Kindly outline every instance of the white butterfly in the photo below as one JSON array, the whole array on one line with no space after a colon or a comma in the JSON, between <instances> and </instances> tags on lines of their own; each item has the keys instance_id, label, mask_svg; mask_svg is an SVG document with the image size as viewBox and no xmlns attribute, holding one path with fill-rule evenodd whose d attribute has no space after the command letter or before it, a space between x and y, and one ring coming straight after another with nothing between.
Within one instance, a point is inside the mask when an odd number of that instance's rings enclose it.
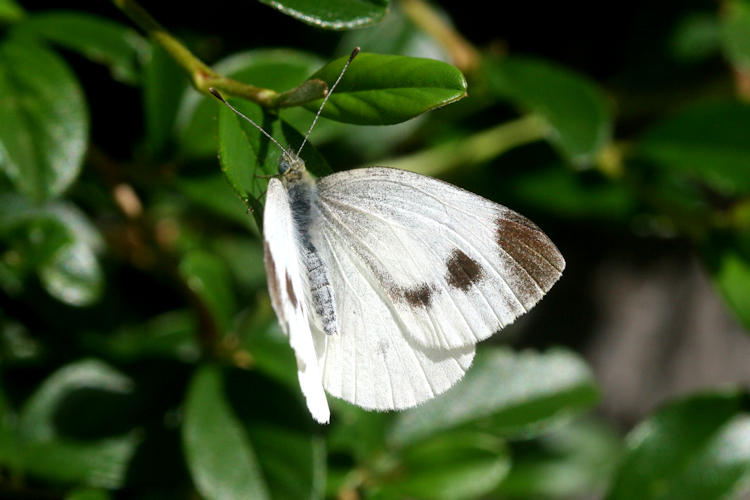
<instances>
[{"instance_id":1,"label":"white butterfly","mask_svg":"<svg viewBox=\"0 0 750 500\"><path fill-rule=\"evenodd\" d=\"M297 359L299 381L311 413L318 422L328 423L330 414L325 392L367 409L384 410L410 408L447 390L463 376L472 362L476 344L501 329L535 305L560 277L566 263L555 245L534 223L505 207L447 183L407 171L379 167L350 170L314 179L297 153L283 149L278 178L270 179L263 217L264 252L270 298L283 330L287 334Z\"/></svg>"}]
</instances>

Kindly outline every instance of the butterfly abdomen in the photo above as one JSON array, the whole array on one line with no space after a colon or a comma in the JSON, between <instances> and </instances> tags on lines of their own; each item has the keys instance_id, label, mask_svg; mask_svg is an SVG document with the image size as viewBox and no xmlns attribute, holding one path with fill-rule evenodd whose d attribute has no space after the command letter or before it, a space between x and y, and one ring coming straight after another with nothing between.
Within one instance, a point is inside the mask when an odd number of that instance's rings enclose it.
<instances>
[{"instance_id":1,"label":"butterfly abdomen","mask_svg":"<svg viewBox=\"0 0 750 500\"><path fill-rule=\"evenodd\" d=\"M293 218L301 251L302 262L307 272L307 276L310 287L310 297L315 314L315 321L318 327L328 334L334 334L337 330L337 318L333 292L328 269L320 254L312 241L309 232L313 199L315 195L315 187L307 182L302 181L288 184L288 191Z\"/></svg>"}]
</instances>

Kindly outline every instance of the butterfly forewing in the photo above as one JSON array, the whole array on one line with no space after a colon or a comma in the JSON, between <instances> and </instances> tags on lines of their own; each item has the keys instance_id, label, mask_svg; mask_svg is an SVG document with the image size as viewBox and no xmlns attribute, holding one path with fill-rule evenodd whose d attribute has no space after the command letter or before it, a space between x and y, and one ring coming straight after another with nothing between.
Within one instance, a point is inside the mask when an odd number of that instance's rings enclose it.
<instances>
[{"instance_id":1,"label":"butterfly forewing","mask_svg":"<svg viewBox=\"0 0 750 500\"><path fill-rule=\"evenodd\" d=\"M384 168L366 168L337 173L318 180L318 217L312 220L311 236L328 234L328 241L317 239L335 255L339 240L347 240L347 252L363 274L375 286L377 300L387 304L393 327L412 344L435 349L452 349L475 344L510 323L537 303L560 276L565 264L557 248L538 227L517 213L474 194L437 180L406 171ZM361 308L357 321L362 325L378 321L372 309ZM349 321L348 312L340 311L340 322Z\"/></svg>"},{"instance_id":2,"label":"butterfly forewing","mask_svg":"<svg viewBox=\"0 0 750 500\"><path fill-rule=\"evenodd\" d=\"M322 377L312 337L309 302L309 286L299 260L300 250L287 191L278 179L270 179L264 211L264 257L269 291L273 307L283 330L289 337L290 344L295 353L298 367L298 378L309 408L315 419L322 423L328 422L330 414L322 383Z\"/></svg>"}]
</instances>

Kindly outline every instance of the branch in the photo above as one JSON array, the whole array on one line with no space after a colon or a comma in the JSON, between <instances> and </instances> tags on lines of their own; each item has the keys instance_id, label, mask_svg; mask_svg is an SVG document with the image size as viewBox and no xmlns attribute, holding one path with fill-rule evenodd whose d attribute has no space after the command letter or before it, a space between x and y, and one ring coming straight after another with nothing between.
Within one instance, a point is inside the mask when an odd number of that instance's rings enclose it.
<instances>
[{"instance_id":1,"label":"branch","mask_svg":"<svg viewBox=\"0 0 750 500\"><path fill-rule=\"evenodd\" d=\"M282 94L270 89L258 87L229 78L219 74L198 58L177 39L162 26L145 10L134 0L112 0L116 7L126 14L138 27L144 31L153 42L163 49L187 72L194 87L203 94L209 94L209 89L214 88L237 97L245 98L267 108L274 108L295 105L324 97L327 91L327 87L325 83L319 80L309 80L298 87Z\"/></svg>"},{"instance_id":2,"label":"branch","mask_svg":"<svg viewBox=\"0 0 750 500\"><path fill-rule=\"evenodd\" d=\"M541 117L532 114L502 124L468 137L437 146L429 149L399 158L382 162L394 168L416 172L424 175L437 176L453 169L483 162L492 159L513 148L542 139L546 136L548 128L546 123Z\"/></svg>"},{"instance_id":3,"label":"branch","mask_svg":"<svg viewBox=\"0 0 750 500\"><path fill-rule=\"evenodd\" d=\"M410 20L423 31L435 39L446 50L454 65L463 71L471 71L479 67L480 57L477 49L450 25L428 4L423 0L400 0L401 7Z\"/></svg>"}]
</instances>

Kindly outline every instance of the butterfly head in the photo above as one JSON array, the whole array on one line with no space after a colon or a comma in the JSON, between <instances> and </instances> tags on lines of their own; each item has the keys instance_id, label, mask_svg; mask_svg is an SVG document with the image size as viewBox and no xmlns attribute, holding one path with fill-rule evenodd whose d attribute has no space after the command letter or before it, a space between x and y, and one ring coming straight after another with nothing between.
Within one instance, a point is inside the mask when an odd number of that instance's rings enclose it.
<instances>
[{"instance_id":1,"label":"butterfly head","mask_svg":"<svg viewBox=\"0 0 750 500\"><path fill-rule=\"evenodd\" d=\"M293 182L302 179L306 172L306 167L304 161L299 155L292 151L285 150L282 154L279 160L278 169L279 174L285 182Z\"/></svg>"}]
</instances>

